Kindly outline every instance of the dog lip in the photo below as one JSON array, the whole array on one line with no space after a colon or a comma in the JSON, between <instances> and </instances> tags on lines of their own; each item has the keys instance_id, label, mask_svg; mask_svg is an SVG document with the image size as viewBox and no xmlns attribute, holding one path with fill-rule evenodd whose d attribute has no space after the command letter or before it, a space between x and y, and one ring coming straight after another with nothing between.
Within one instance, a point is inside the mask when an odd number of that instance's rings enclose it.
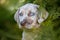
<instances>
[{"instance_id":1,"label":"dog lip","mask_svg":"<svg viewBox=\"0 0 60 40\"><path fill-rule=\"evenodd\" d=\"M30 25L34 22L32 21L23 21L22 23L21 21L21 26L25 26Z\"/></svg>"},{"instance_id":2,"label":"dog lip","mask_svg":"<svg viewBox=\"0 0 60 40\"><path fill-rule=\"evenodd\" d=\"M27 24L32 24L32 22L28 22Z\"/></svg>"},{"instance_id":3,"label":"dog lip","mask_svg":"<svg viewBox=\"0 0 60 40\"><path fill-rule=\"evenodd\" d=\"M20 23L21 25L22 26L23 26L27 23L25 21Z\"/></svg>"},{"instance_id":4,"label":"dog lip","mask_svg":"<svg viewBox=\"0 0 60 40\"><path fill-rule=\"evenodd\" d=\"M28 23L30 22L26 22L22 24L21 25L21 26L25 26L33 24L31 23L33 22Z\"/></svg>"},{"instance_id":5,"label":"dog lip","mask_svg":"<svg viewBox=\"0 0 60 40\"><path fill-rule=\"evenodd\" d=\"M23 22L25 23L21 23L21 26L29 25L33 24L30 22Z\"/></svg>"}]
</instances>

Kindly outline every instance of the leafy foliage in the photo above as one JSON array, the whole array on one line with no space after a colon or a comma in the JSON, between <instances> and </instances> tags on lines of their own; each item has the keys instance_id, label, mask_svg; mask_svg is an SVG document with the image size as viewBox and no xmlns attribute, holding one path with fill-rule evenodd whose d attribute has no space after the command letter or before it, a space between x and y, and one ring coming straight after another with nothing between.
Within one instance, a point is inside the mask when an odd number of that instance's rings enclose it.
<instances>
[{"instance_id":1,"label":"leafy foliage","mask_svg":"<svg viewBox=\"0 0 60 40\"><path fill-rule=\"evenodd\" d=\"M41 24L42 28L41 26L41 32L38 34L42 34L38 37L38 40L60 40L60 0L0 0L1 1L0 6L0 40L21 40L22 34L22 30L18 28L18 27L15 21L14 20L14 14L18 8L19 7L27 3L32 3L40 5L40 8L39 9L43 8L47 10L49 12L49 16L48 19Z\"/></svg>"}]
</instances>

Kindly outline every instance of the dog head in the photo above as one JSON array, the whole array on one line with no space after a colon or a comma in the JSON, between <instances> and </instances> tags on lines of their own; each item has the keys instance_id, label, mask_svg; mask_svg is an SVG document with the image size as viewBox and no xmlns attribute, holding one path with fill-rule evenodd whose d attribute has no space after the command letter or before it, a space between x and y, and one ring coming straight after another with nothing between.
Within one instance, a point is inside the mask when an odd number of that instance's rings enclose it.
<instances>
[{"instance_id":1,"label":"dog head","mask_svg":"<svg viewBox=\"0 0 60 40\"><path fill-rule=\"evenodd\" d=\"M14 17L15 20L19 26L19 28L25 28L29 29L34 28L38 28L39 27L39 23L41 23L48 17L48 13L46 12L43 19L42 14L42 12L39 12L37 8L39 8L39 6L35 4L29 4L31 3L27 4L19 8L15 14ZM40 15L39 16L39 14L40 14Z\"/></svg>"}]
</instances>

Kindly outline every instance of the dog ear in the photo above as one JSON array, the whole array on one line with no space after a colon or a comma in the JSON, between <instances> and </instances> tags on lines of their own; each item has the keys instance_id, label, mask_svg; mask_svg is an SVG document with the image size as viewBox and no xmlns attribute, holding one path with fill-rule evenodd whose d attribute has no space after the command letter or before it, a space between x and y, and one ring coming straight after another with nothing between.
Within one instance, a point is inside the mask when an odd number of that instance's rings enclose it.
<instances>
[{"instance_id":1,"label":"dog ear","mask_svg":"<svg viewBox=\"0 0 60 40\"><path fill-rule=\"evenodd\" d=\"M18 21L18 17L20 9L18 9L15 14L14 17L14 19L17 23Z\"/></svg>"},{"instance_id":2,"label":"dog ear","mask_svg":"<svg viewBox=\"0 0 60 40\"><path fill-rule=\"evenodd\" d=\"M39 5L34 4L34 6L35 8L39 8Z\"/></svg>"},{"instance_id":3,"label":"dog ear","mask_svg":"<svg viewBox=\"0 0 60 40\"><path fill-rule=\"evenodd\" d=\"M38 14L38 23L41 23L48 18L48 12L47 11L43 9L44 10L41 10Z\"/></svg>"},{"instance_id":4,"label":"dog ear","mask_svg":"<svg viewBox=\"0 0 60 40\"><path fill-rule=\"evenodd\" d=\"M14 20L16 21L19 26L20 29L21 27L19 19L19 13L20 9L18 9L14 16Z\"/></svg>"}]
</instances>

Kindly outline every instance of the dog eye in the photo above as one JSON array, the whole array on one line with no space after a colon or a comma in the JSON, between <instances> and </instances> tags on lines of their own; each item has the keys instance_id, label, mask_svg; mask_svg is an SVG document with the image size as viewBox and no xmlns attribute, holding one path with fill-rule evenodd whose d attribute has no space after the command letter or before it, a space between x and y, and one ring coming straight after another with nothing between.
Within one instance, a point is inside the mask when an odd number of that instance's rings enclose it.
<instances>
[{"instance_id":1,"label":"dog eye","mask_svg":"<svg viewBox=\"0 0 60 40\"><path fill-rule=\"evenodd\" d=\"M30 13L29 16L34 16L36 14L34 13Z\"/></svg>"},{"instance_id":2,"label":"dog eye","mask_svg":"<svg viewBox=\"0 0 60 40\"><path fill-rule=\"evenodd\" d=\"M23 13L18 14L21 16L23 16Z\"/></svg>"}]
</instances>

